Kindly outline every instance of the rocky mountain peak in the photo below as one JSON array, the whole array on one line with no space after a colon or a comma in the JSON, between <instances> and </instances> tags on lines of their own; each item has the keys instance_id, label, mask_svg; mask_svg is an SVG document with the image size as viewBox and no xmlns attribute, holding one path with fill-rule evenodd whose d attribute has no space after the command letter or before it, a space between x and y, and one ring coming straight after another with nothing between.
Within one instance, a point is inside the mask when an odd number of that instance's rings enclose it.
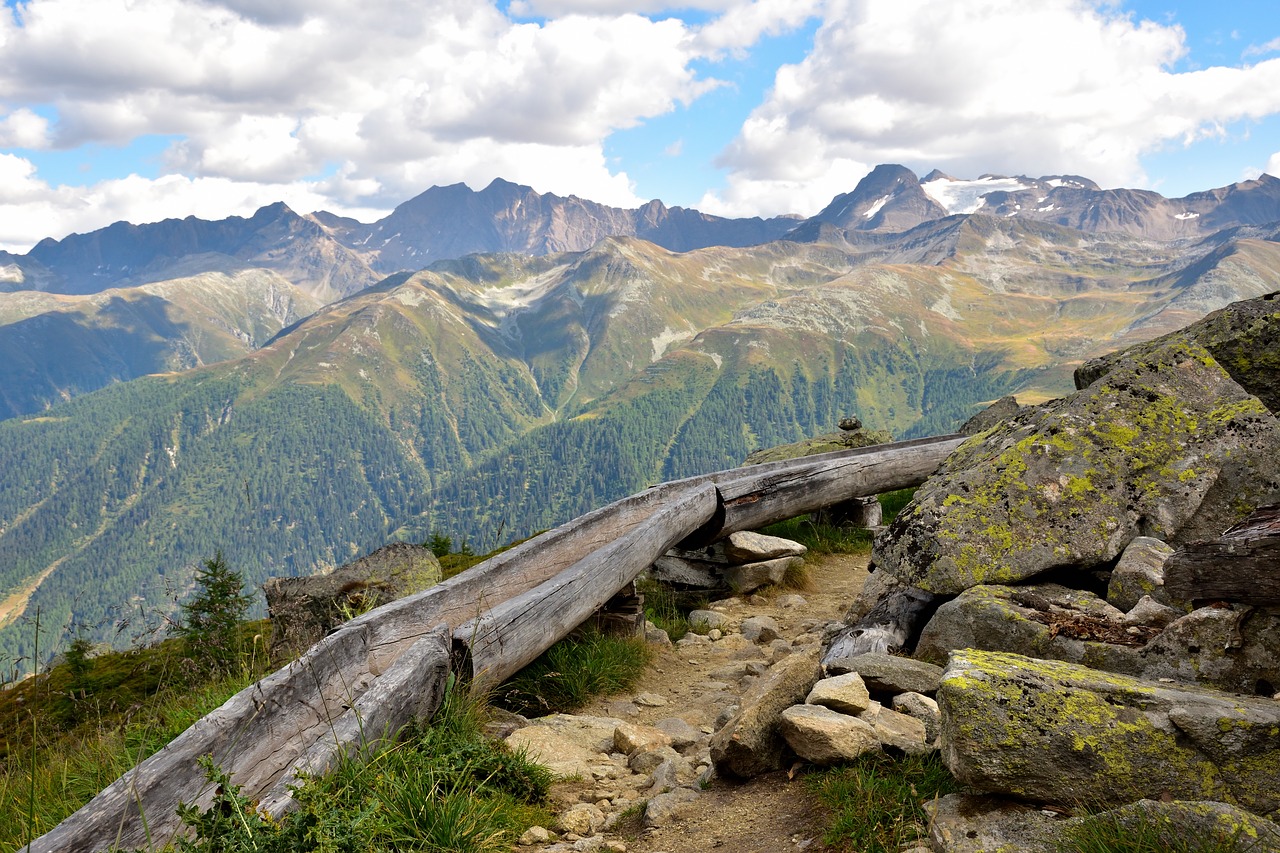
<instances>
[{"instance_id":1,"label":"rocky mountain peak","mask_svg":"<svg viewBox=\"0 0 1280 853\"><path fill-rule=\"evenodd\" d=\"M903 231L927 221L947 216L947 210L926 194L914 172L904 166L895 164L883 164L876 167L860 181L852 192L836 196L830 204L812 219L821 222L828 222L849 230L890 231Z\"/></svg>"}]
</instances>

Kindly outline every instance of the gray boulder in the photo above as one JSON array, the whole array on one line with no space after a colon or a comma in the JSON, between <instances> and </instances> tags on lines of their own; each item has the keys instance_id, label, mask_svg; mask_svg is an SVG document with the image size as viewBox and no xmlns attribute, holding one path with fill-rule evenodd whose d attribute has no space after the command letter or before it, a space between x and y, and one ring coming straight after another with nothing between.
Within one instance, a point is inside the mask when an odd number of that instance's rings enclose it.
<instances>
[{"instance_id":1,"label":"gray boulder","mask_svg":"<svg viewBox=\"0 0 1280 853\"><path fill-rule=\"evenodd\" d=\"M855 715L864 711L872 704L867 688L860 675L855 672L822 679L816 683L805 699L806 704L824 706L842 713Z\"/></svg>"},{"instance_id":2,"label":"gray boulder","mask_svg":"<svg viewBox=\"0 0 1280 853\"><path fill-rule=\"evenodd\" d=\"M1122 611L1130 611L1143 596L1148 596L1167 606L1173 606L1174 602L1164 590L1164 563L1176 550L1158 539L1140 536L1131 541L1124 551L1112 572L1107 591L1107 601Z\"/></svg>"},{"instance_id":3,"label":"gray boulder","mask_svg":"<svg viewBox=\"0 0 1280 853\"><path fill-rule=\"evenodd\" d=\"M828 656L824 661L827 672L833 674L857 672L872 693L890 695L907 692L930 694L936 692L943 671L941 667L927 662L899 656L881 653L867 653L835 658Z\"/></svg>"},{"instance_id":4,"label":"gray boulder","mask_svg":"<svg viewBox=\"0 0 1280 853\"><path fill-rule=\"evenodd\" d=\"M980 791L1063 805L1119 806L1141 799L1211 799L1234 803L1261 815L1280 809L1280 790L1274 785L1280 763L1280 703L1192 687L1178 687L1111 674L1072 664L1002 653L965 650L954 652L938 692L942 724L940 744L944 761L959 781Z\"/></svg>"},{"instance_id":5,"label":"gray boulder","mask_svg":"<svg viewBox=\"0 0 1280 853\"><path fill-rule=\"evenodd\" d=\"M1075 567L1084 572L1114 560L1137 535L1155 536L1173 544L1217 534L1256 507L1280 497L1280 422L1227 374L1203 347L1177 338L1141 356L1118 358L1106 374L1070 397L1021 410L1018 415L965 442L928 481L875 545L874 561L906 584L935 593L954 594L983 583L1012 584L1056 568Z\"/></svg>"},{"instance_id":6,"label":"gray boulder","mask_svg":"<svg viewBox=\"0 0 1280 853\"><path fill-rule=\"evenodd\" d=\"M431 587L442 579L440 562L428 548L406 543L393 543L324 575L270 578L263 585L269 614L273 624L273 655L296 656L353 617L383 604Z\"/></svg>"},{"instance_id":7,"label":"gray boulder","mask_svg":"<svg viewBox=\"0 0 1280 853\"><path fill-rule=\"evenodd\" d=\"M720 565L688 559L667 554L658 558L648 571L651 578L666 584L701 589L717 589L724 583L719 574Z\"/></svg>"},{"instance_id":8,"label":"gray boulder","mask_svg":"<svg viewBox=\"0 0 1280 853\"><path fill-rule=\"evenodd\" d=\"M910 754L921 754L931 751L927 741L927 732L925 724L921 721L905 714L886 708L877 702L872 702L867 709L858 714L859 719L871 725L879 741L883 746L895 748Z\"/></svg>"},{"instance_id":9,"label":"gray boulder","mask_svg":"<svg viewBox=\"0 0 1280 853\"><path fill-rule=\"evenodd\" d=\"M1140 829L1146 834L1158 833L1168 850L1180 849L1188 839L1194 839L1206 849L1243 849L1259 852L1280 850L1280 825L1229 804L1211 801L1176 801L1168 802L1146 799L1107 812L1083 817L1072 823L1087 831L1090 824L1101 822L1107 828Z\"/></svg>"},{"instance_id":10,"label":"gray boulder","mask_svg":"<svg viewBox=\"0 0 1280 853\"><path fill-rule=\"evenodd\" d=\"M759 562L727 566L722 571L723 577L735 594L746 594L767 585L778 585L783 582L788 571L794 566L802 565L805 558L798 556L791 556Z\"/></svg>"},{"instance_id":11,"label":"gray boulder","mask_svg":"<svg viewBox=\"0 0 1280 853\"><path fill-rule=\"evenodd\" d=\"M787 746L777 731L782 710L796 704L800 704L822 674L815 649L809 652L797 652L780 660L742 697L738 711L713 736L710 743L711 757L718 772L742 778L747 778L781 768Z\"/></svg>"},{"instance_id":12,"label":"gray boulder","mask_svg":"<svg viewBox=\"0 0 1280 853\"><path fill-rule=\"evenodd\" d=\"M724 552L730 563L741 564L771 560L783 557L802 556L807 552L806 546L788 539L747 531L732 532L724 544Z\"/></svg>"}]
</instances>

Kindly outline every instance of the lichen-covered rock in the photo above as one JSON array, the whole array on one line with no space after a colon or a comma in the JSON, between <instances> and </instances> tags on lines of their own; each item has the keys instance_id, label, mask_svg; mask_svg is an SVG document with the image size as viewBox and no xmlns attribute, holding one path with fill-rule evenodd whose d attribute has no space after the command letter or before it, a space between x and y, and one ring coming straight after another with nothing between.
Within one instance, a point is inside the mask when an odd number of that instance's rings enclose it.
<instances>
[{"instance_id":1,"label":"lichen-covered rock","mask_svg":"<svg viewBox=\"0 0 1280 853\"><path fill-rule=\"evenodd\" d=\"M1274 783L1280 776L1280 703L1191 687L1178 687L1100 672L1064 662L1038 660L1014 654L965 650L954 652L937 694L943 723L940 743L943 759L958 780L981 791L1064 805L1118 806L1144 798L1211 799L1239 805L1254 813L1267 814L1280 807L1280 791Z\"/></svg>"},{"instance_id":2,"label":"lichen-covered rock","mask_svg":"<svg viewBox=\"0 0 1280 853\"><path fill-rule=\"evenodd\" d=\"M1167 802L1145 799L1107 812L1083 817L1072 822L1074 831L1088 830L1090 824L1100 823L1110 829L1141 829L1146 836L1158 835L1169 849L1179 849L1189 839L1194 839L1206 849L1265 851L1280 851L1280 825L1228 804L1211 801L1177 801Z\"/></svg>"},{"instance_id":3,"label":"lichen-covered rock","mask_svg":"<svg viewBox=\"0 0 1280 853\"><path fill-rule=\"evenodd\" d=\"M779 661L742 697L739 710L712 737L710 746L712 759L718 772L744 778L758 775L781 768L786 746L777 730L779 717L785 708L801 703L821 675L816 648L807 652L797 652Z\"/></svg>"},{"instance_id":4,"label":"lichen-covered rock","mask_svg":"<svg viewBox=\"0 0 1280 853\"><path fill-rule=\"evenodd\" d=\"M943 671L941 667L927 662L885 653L866 653L837 658L827 657L823 662L829 673L836 674L855 672L859 674L869 690L874 693L891 695L906 692L931 694L936 691Z\"/></svg>"},{"instance_id":5,"label":"lichen-covered rock","mask_svg":"<svg viewBox=\"0 0 1280 853\"><path fill-rule=\"evenodd\" d=\"M880 739L872 726L863 720L822 706L803 704L784 709L780 721L780 730L787 743L798 756L817 765L826 765L853 760L864 753L880 751Z\"/></svg>"},{"instance_id":6,"label":"lichen-covered rock","mask_svg":"<svg viewBox=\"0 0 1280 853\"><path fill-rule=\"evenodd\" d=\"M1117 360L1106 375L1070 397L1021 410L1018 415L965 442L919 490L874 547L874 561L906 584L935 593L955 594L978 584L1012 584L1054 568L1077 567L1086 571L1115 559L1136 535L1155 536L1173 544L1216 534L1245 516L1254 507L1280 497L1280 421L1232 379L1203 347L1175 338L1153 351Z\"/></svg>"},{"instance_id":7,"label":"lichen-covered rock","mask_svg":"<svg viewBox=\"0 0 1280 853\"><path fill-rule=\"evenodd\" d=\"M945 662L952 650L970 648L1021 653L1029 656L1089 664L1103 669L1133 672L1137 646L1150 637L1152 630L1130 641L1123 613L1091 593L1052 584L1020 586L979 585L941 606L925 627L916 646L916 654L925 660ZM1117 638L1131 644L1117 647Z\"/></svg>"},{"instance_id":8,"label":"lichen-covered rock","mask_svg":"<svg viewBox=\"0 0 1280 853\"><path fill-rule=\"evenodd\" d=\"M406 543L393 543L324 575L270 578L262 585L273 626L272 654L290 658L298 655L353 617L386 603L433 586L442 579L440 562L428 548Z\"/></svg>"},{"instance_id":9,"label":"lichen-covered rock","mask_svg":"<svg viewBox=\"0 0 1280 853\"><path fill-rule=\"evenodd\" d=\"M1140 536L1131 541L1126 547L1112 572L1107 591L1107 601L1118 609L1126 612L1132 609L1143 596L1149 596L1160 603L1171 607L1174 603L1164 590L1164 563L1176 550L1160 540L1150 537Z\"/></svg>"},{"instance_id":10,"label":"lichen-covered rock","mask_svg":"<svg viewBox=\"0 0 1280 853\"><path fill-rule=\"evenodd\" d=\"M1270 696L1280 688L1280 608L1234 606L1200 608L1174 621L1139 651L1132 669L1120 670L1148 679L1170 678L1178 682L1191 683L1239 693Z\"/></svg>"},{"instance_id":11,"label":"lichen-covered rock","mask_svg":"<svg viewBox=\"0 0 1280 853\"><path fill-rule=\"evenodd\" d=\"M1020 408L1015 397L1011 395L1001 398L966 421L961 427L959 433L966 435L975 435L993 427L1002 421L1011 418L1019 412Z\"/></svg>"},{"instance_id":12,"label":"lichen-covered rock","mask_svg":"<svg viewBox=\"0 0 1280 853\"><path fill-rule=\"evenodd\" d=\"M1088 361L1075 371L1076 388L1084 388L1108 373L1124 358L1145 358L1173 341L1192 341L1205 348L1233 379L1249 393L1255 395L1274 413L1280 413L1280 291L1257 298L1236 302L1210 314L1183 329L1123 351Z\"/></svg>"},{"instance_id":13,"label":"lichen-covered rock","mask_svg":"<svg viewBox=\"0 0 1280 853\"><path fill-rule=\"evenodd\" d=\"M744 466L799 458L820 454L889 443L894 440L890 432L883 430L869 430L861 428L820 435L793 443L755 451L744 460Z\"/></svg>"}]
</instances>

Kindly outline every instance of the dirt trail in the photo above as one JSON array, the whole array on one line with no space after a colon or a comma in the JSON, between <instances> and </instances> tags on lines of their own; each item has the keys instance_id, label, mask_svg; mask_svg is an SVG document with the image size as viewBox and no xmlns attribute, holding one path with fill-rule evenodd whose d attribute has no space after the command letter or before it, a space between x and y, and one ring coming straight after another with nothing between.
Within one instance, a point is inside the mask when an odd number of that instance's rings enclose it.
<instances>
[{"instance_id":1,"label":"dirt trail","mask_svg":"<svg viewBox=\"0 0 1280 853\"><path fill-rule=\"evenodd\" d=\"M738 785L717 778L686 815L661 828L609 835L626 841L628 853L692 853L720 849L730 853L778 853L795 850L820 851L824 816L798 775L793 781L786 772L777 772ZM663 718L678 717L707 732L719 714L736 701L743 688L724 674L727 667L772 660L770 648L744 644L739 640L662 649L633 695L654 694L666 701L666 705L648 706L631 701L631 696L599 700L578 713L617 717L650 725ZM775 618L785 639L792 640L843 616L867 578L866 555L823 555L807 559L811 580L810 589L753 596L725 610L735 628L746 617L761 615ZM794 594L802 596L803 603L796 602Z\"/></svg>"}]
</instances>

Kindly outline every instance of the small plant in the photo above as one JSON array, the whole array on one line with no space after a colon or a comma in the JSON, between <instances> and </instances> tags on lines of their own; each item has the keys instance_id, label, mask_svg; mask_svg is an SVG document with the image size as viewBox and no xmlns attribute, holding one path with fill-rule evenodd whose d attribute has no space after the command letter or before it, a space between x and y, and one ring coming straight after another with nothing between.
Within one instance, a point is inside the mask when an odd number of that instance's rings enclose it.
<instances>
[{"instance_id":1,"label":"small plant","mask_svg":"<svg viewBox=\"0 0 1280 853\"><path fill-rule=\"evenodd\" d=\"M644 641L605 635L594 629L583 629L553 646L527 667L499 688L495 700L496 704L515 712L540 715L577 709L595 695L606 695L626 689L637 682L649 660L650 652Z\"/></svg>"},{"instance_id":2,"label":"small plant","mask_svg":"<svg viewBox=\"0 0 1280 853\"><path fill-rule=\"evenodd\" d=\"M652 579L641 579L636 586L644 599L645 617L657 627L665 631L673 642L682 638L694 628L687 619L687 614L691 608L681 607L674 592L668 587ZM701 600L698 606L705 606L706 602Z\"/></svg>"},{"instance_id":3,"label":"small plant","mask_svg":"<svg viewBox=\"0 0 1280 853\"><path fill-rule=\"evenodd\" d=\"M238 628L250 605L251 597L243 592L243 577L228 567L220 550L213 558L205 560L195 575L197 590L193 598L180 606L181 620L174 630L175 634L183 639L191 659L211 671L230 672L240 655L239 633Z\"/></svg>"},{"instance_id":4,"label":"small plant","mask_svg":"<svg viewBox=\"0 0 1280 853\"><path fill-rule=\"evenodd\" d=\"M1265 849L1256 837L1251 837L1242 826L1225 827L1207 837L1190 837L1186 826L1176 822L1168 816L1141 811L1126 810L1088 816L1066 831L1064 839L1059 845L1060 853L1261 853Z\"/></svg>"},{"instance_id":5,"label":"small plant","mask_svg":"<svg viewBox=\"0 0 1280 853\"><path fill-rule=\"evenodd\" d=\"M804 545L814 554L865 554L870 552L873 538L871 531L861 528L836 526L814 521L808 515L776 523L764 528L759 532L796 541Z\"/></svg>"},{"instance_id":6,"label":"small plant","mask_svg":"<svg viewBox=\"0 0 1280 853\"><path fill-rule=\"evenodd\" d=\"M832 822L822 839L831 849L853 853L895 853L926 835L927 818L921 803L956 790L956 784L936 755L895 758L883 753L867 754L845 766L829 770L809 777L809 783L823 805L832 812Z\"/></svg>"}]
</instances>

